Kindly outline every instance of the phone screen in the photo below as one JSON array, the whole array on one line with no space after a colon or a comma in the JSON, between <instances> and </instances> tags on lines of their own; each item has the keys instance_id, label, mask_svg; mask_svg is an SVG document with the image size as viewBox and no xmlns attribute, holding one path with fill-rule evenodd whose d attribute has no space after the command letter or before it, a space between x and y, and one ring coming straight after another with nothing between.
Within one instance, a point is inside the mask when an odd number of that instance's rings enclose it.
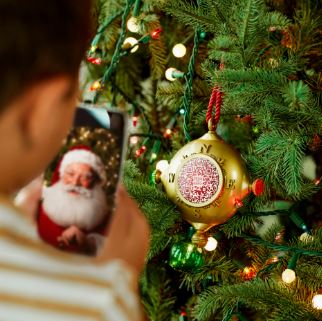
<instances>
[{"instance_id":1,"label":"phone screen","mask_svg":"<svg viewBox=\"0 0 322 321\"><path fill-rule=\"evenodd\" d=\"M65 251L88 255L98 255L108 235L108 226L113 213L115 193L119 179L124 151L125 126L125 117L123 113L96 107L77 107L73 126L63 143L61 150L48 167L44 176L44 184L42 190L42 198L38 208L37 219L38 233L44 241L55 247Z\"/></svg>"}]
</instances>

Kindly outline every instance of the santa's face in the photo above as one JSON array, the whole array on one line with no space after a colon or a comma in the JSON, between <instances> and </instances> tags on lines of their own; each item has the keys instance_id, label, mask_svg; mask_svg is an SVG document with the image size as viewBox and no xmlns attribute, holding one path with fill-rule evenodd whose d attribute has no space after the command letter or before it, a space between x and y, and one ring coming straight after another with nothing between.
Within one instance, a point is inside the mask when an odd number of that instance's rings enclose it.
<instances>
[{"instance_id":1,"label":"santa's face","mask_svg":"<svg viewBox=\"0 0 322 321\"><path fill-rule=\"evenodd\" d=\"M91 189L94 185L97 177L92 169L90 165L83 163L75 162L67 165L65 170L62 176L62 182L71 188L67 191L72 194L79 194L81 189L73 187L78 187L87 189Z\"/></svg>"},{"instance_id":2,"label":"santa's face","mask_svg":"<svg viewBox=\"0 0 322 321\"><path fill-rule=\"evenodd\" d=\"M72 166L73 172L68 170L68 166L61 180L60 180L50 187L44 187L43 192L43 208L52 221L61 226L66 227L74 225L81 229L89 231L96 227L100 223L101 223L108 212L106 196L102 187L95 178L91 179L91 176L86 176L84 171L80 170L80 169L85 167L77 166ZM93 183L93 187L88 188L84 186L91 186Z\"/></svg>"}]
</instances>

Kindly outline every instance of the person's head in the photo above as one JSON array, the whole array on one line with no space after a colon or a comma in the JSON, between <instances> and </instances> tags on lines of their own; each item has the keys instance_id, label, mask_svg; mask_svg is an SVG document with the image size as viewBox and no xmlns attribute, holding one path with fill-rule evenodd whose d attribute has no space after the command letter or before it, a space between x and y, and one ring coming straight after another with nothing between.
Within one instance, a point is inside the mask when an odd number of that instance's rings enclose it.
<instances>
[{"instance_id":1,"label":"person's head","mask_svg":"<svg viewBox=\"0 0 322 321\"><path fill-rule=\"evenodd\" d=\"M92 33L91 12L91 0L49 0L45 2L38 0L0 0L0 78L1 82L0 99L0 146L2 153L0 161L0 192L7 192L19 187L31 178L41 172L58 150L62 140L70 126L76 104L79 65L83 57Z\"/></svg>"}]
</instances>

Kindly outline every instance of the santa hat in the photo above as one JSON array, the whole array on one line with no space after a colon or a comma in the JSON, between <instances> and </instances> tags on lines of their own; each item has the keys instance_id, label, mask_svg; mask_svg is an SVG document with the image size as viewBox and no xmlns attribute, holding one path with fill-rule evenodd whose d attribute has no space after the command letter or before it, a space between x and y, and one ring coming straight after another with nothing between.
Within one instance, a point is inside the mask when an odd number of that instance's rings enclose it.
<instances>
[{"instance_id":1,"label":"santa hat","mask_svg":"<svg viewBox=\"0 0 322 321\"><path fill-rule=\"evenodd\" d=\"M101 184L104 185L107 179L105 170L104 165L100 157L91 151L89 147L85 146L76 146L71 149L66 153L64 155L59 165L58 170L59 175L61 178L67 166L73 163L83 163L89 165L98 175L101 180Z\"/></svg>"}]
</instances>

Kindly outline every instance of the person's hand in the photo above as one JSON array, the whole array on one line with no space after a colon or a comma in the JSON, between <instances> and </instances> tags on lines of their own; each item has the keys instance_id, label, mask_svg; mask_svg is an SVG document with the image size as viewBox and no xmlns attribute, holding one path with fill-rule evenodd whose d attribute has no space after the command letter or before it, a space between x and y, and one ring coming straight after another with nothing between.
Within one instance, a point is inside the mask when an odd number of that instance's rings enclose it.
<instances>
[{"instance_id":1,"label":"person's hand","mask_svg":"<svg viewBox=\"0 0 322 321\"><path fill-rule=\"evenodd\" d=\"M124 187L120 186L117 192L116 203L116 207L112 221L109 229L107 241L99 257L97 258L99 263L114 259L119 259L124 261L130 265L137 273L137 278L143 267L146 254L149 246L150 228L144 216L139 209L135 201L130 198Z\"/></svg>"},{"instance_id":2,"label":"person's hand","mask_svg":"<svg viewBox=\"0 0 322 321\"><path fill-rule=\"evenodd\" d=\"M86 238L85 234L76 226L74 224L63 231L63 233L57 239L57 241L63 245L69 246L70 245L75 245L82 246L84 243Z\"/></svg>"}]
</instances>

